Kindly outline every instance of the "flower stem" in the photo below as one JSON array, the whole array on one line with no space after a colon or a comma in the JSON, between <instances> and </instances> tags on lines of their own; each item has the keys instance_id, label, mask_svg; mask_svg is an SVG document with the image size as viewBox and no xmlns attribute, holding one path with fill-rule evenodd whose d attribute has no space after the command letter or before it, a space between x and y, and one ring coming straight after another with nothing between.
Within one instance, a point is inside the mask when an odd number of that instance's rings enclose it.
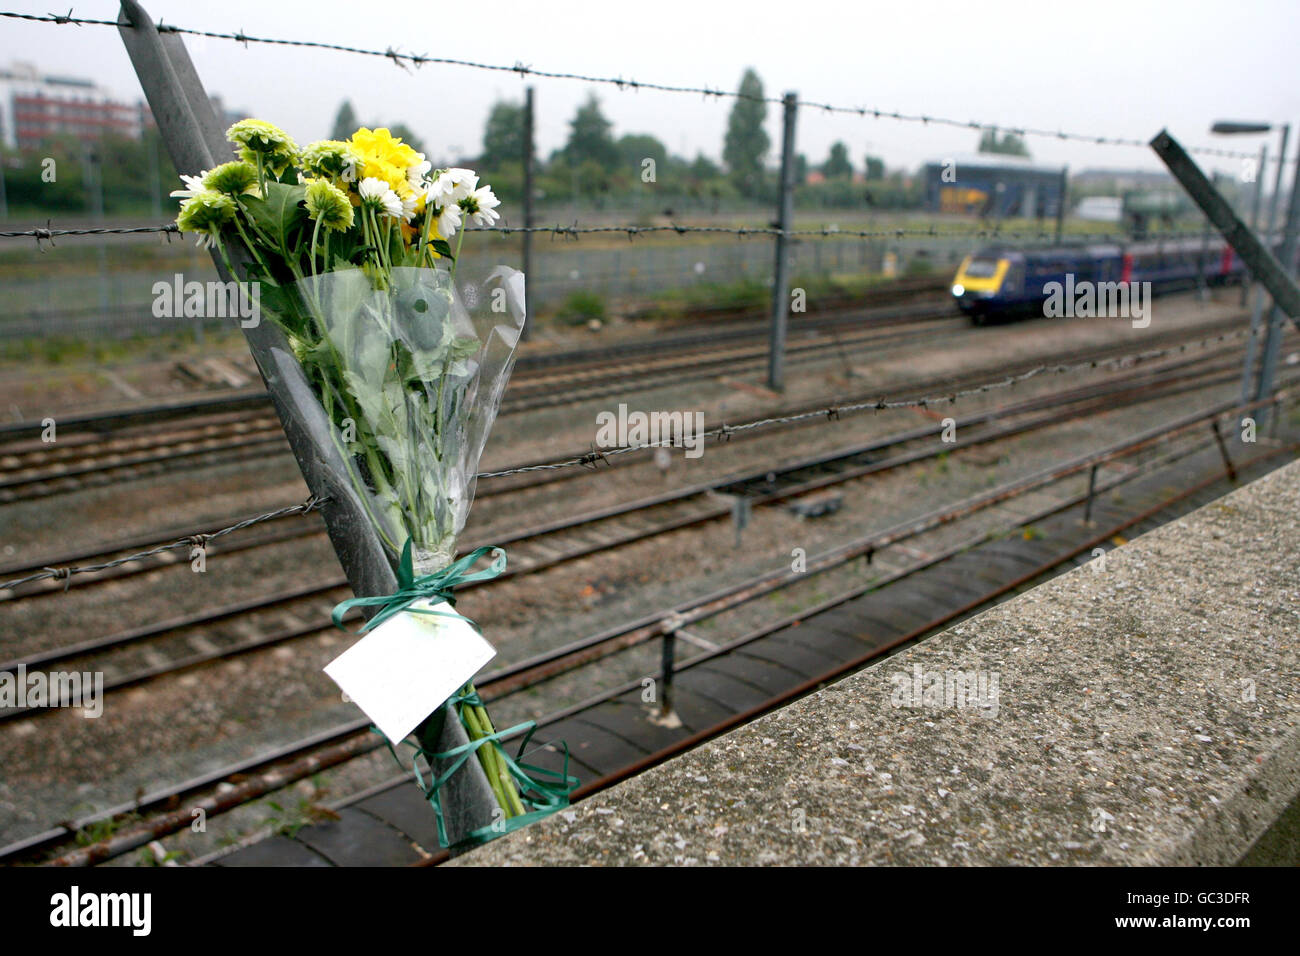
<instances>
[{"instance_id":1,"label":"flower stem","mask_svg":"<svg viewBox=\"0 0 1300 956\"><path fill-rule=\"evenodd\" d=\"M462 227L458 234L455 255L450 270L450 278L454 281L455 276L460 257L461 246L464 238L465 229Z\"/></svg>"},{"instance_id":2,"label":"flower stem","mask_svg":"<svg viewBox=\"0 0 1300 956\"><path fill-rule=\"evenodd\" d=\"M495 797L506 818L512 815L510 802L502 787L499 773L497 769L496 756L492 743L478 747L476 754L483 769ZM481 739L491 734L480 722L478 709L463 702L460 706L460 713L470 739L475 740ZM474 692L471 684L466 687L465 692Z\"/></svg>"},{"instance_id":3,"label":"flower stem","mask_svg":"<svg viewBox=\"0 0 1300 956\"><path fill-rule=\"evenodd\" d=\"M318 239L321 226L321 219L317 218L313 229L310 253L311 257L312 275L314 279L318 275L317 264L317 251Z\"/></svg>"},{"instance_id":4,"label":"flower stem","mask_svg":"<svg viewBox=\"0 0 1300 956\"><path fill-rule=\"evenodd\" d=\"M477 754L498 803L507 818L523 815L526 811L508 767L498 754L494 742L478 747ZM472 705L461 703L461 712L471 740L494 735L495 730L485 708L481 705ZM463 692L467 694L476 693L472 683L467 685Z\"/></svg>"}]
</instances>

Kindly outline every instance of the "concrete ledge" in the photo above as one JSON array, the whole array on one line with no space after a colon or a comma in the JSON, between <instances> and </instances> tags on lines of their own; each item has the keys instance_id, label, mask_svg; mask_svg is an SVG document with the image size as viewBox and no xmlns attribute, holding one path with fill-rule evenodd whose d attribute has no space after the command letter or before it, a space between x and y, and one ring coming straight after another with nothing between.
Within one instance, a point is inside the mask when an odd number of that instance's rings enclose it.
<instances>
[{"instance_id":1,"label":"concrete ledge","mask_svg":"<svg viewBox=\"0 0 1300 956\"><path fill-rule=\"evenodd\" d=\"M451 865L680 864L1099 864L1160 865L1236 863L1260 842L1246 862L1281 862L1277 847L1297 847L1285 813L1300 788L1300 461L1107 554L1103 570L1081 567L918 645L522 831L459 858ZM924 687L958 671L984 680L985 706Z\"/></svg>"}]
</instances>

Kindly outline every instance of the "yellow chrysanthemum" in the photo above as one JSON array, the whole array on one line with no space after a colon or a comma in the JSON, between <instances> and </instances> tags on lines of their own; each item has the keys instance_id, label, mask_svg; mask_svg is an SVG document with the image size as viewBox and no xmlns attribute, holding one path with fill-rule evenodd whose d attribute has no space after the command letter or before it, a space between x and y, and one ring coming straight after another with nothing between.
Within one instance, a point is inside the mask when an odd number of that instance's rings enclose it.
<instances>
[{"instance_id":1,"label":"yellow chrysanthemum","mask_svg":"<svg viewBox=\"0 0 1300 956\"><path fill-rule=\"evenodd\" d=\"M387 128L374 129L362 128L357 131L348 142L360 159L359 178L376 178L386 183L402 198L409 198L414 192L408 181L407 170L421 162L421 155L409 145L403 143L400 138L393 137Z\"/></svg>"},{"instance_id":2,"label":"yellow chrysanthemum","mask_svg":"<svg viewBox=\"0 0 1300 956\"><path fill-rule=\"evenodd\" d=\"M400 139L393 137L387 128L374 129L361 128L348 141L364 160L374 160L389 163L403 170L420 162L421 158L419 153Z\"/></svg>"}]
</instances>

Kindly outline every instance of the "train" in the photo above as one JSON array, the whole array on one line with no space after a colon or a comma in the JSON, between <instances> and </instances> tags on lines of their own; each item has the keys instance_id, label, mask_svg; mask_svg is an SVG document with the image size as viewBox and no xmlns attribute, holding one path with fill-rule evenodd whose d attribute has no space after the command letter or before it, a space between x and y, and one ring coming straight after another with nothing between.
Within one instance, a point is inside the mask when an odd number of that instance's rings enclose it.
<instances>
[{"instance_id":1,"label":"train","mask_svg":"<svg viewBox=\"0 0 1300 956\"><path fill-rule=\"evenodd\" d=\"M1137 241L1121 244L1074 244L1028 249L1000 246L987 247L965 257L954 278L951 293L957 306L976 326L1000 319L1033 314L1044 315L1049 298L1064 289L1081 288L1084 283L1103 284L1150 283L1150 292L1154 295L1198 286L1244 281L1245 265L1222 238L1191 238L1159 241Z\"/></svg>"}]
</instances>

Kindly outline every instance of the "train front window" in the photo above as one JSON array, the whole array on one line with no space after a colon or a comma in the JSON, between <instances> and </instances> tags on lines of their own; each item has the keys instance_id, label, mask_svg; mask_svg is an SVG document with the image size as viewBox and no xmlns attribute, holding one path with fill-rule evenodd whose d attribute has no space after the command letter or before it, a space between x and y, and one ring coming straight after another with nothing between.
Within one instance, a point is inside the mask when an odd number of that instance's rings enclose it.
<instances>
[{"instance_id":1,"label":"train front window","mask_svg":"<svg viewBox=\"0 0 1300 956\"><path fill-rule=\"evenodd\" d=\"M971 259L964 271L967 277L978 279L992 278L996 273L998 262L996 258L976 257Z\"/></svg>"}]
</instances>

